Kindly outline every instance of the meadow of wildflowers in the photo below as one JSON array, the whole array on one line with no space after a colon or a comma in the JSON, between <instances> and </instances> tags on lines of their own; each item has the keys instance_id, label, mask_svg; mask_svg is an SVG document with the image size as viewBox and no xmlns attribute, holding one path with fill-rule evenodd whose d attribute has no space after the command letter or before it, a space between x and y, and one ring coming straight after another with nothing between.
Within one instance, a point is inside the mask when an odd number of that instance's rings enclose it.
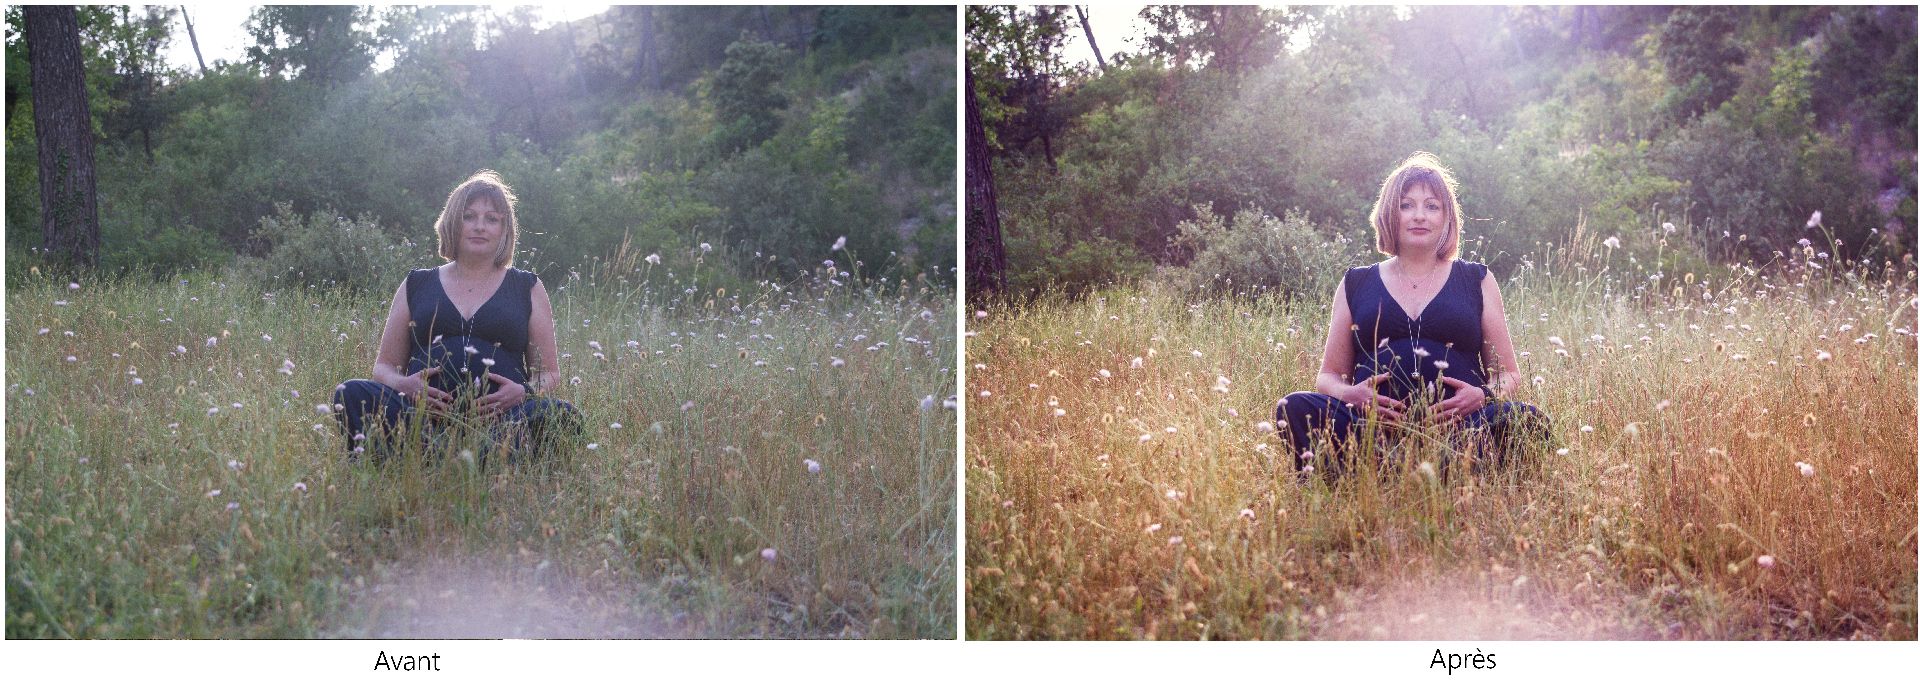
<instances>
[{"instance_id":1,"label":"meadow of wildflowers","mask_svg":"<svg viewBox=\"0 0 1920 687\"><path fill-rule=\"evenodd\" d=\"M956 352L950 290L818 268L804 283L725 289L674 276L674 260L635 260L588 275L549 274L567 387L553 393L584 412L588 437L535 464L484 460L486 445L457 437L380 462L345 460L344 440L324 405L338 382L369 374L387 296L263 287L201 274L160 282L26 279L6 293L7 637L951 637L955 621L955 412L923 400L952 396Z\"/></svg>"},{"instance_id":2,"label":"meadow of wildflowers","mask_svg":"<svg viewBox=\"0 0 1920 687\"><path fill-rule=\"evenodd\" d=\"M1696 264L1679 270L1669 255L1642 262L1590 237L1581 247L1528 260L1502 284L1526 379L1518 398L1551 413L1555 437L1517 469L1479 478L1432 468L1449 458L1445 444L1410 438L1387 447L1387 464L1344 480L1297 479L1272 421L1275 402L1289 391L1311 389L1325 335L1327 303L1265 297L1192 302L1151 286L1109 289L1078 300L1047 298L1025 304L973 303L968 321L966 628L970 638L1703 639L1916 638L1916 305L1912 258L1864 267L1832 264L1808 245L1765 266Z\"/></svg>"}]
</instances>

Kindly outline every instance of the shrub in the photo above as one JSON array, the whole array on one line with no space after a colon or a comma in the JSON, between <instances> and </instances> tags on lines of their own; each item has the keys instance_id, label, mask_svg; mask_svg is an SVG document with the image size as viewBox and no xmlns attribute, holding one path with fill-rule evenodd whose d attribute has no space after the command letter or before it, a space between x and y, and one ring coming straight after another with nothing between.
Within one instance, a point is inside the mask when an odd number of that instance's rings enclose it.
<instances>
[{"instance_id":1,"label":"shrub","mask_svg":"<svg viewBox=\"0 0 1920 687\"><path fill-rule=\"evenodd\" d=\"M410 237L397 237L378 225L377 220L365 215L351 221L327 209L304 217L294 213L289 202L276 203L276 214L262 218L250 237L260 256L241 257L234 268L268 286L339 286L358 291L381 292L398 284L408 270L437 263L433 237L420 242Z\"/></svg>"},{"instance_id":2,"label":"shrub","mask_svg":"<svg viewBox=\"0 0 1920 687\"><path fill-rule=\"evenodd\" d=\"M140 271L156 275L168 275L206 268L220 268L234 258L229 248L212 233L194 226L165 226L156 230L142 231L123 222L102 221L103 245L100 266L108 272Z\"/></svg>"},{"instance_id":3,"label":"shrub","mask_svg":"<svg viewBox=\"0 0 1920 687\"><path fill-rule=\"evenodd\" d=\"M1230 295L1257 296L1273 292L1288 298L1326 298L1345 271L1363 259L1368 243L1343 235L1332 235L1315 227L1304 212L1290 209L1283 218L1276 218L1255 207L1241 210L1229 221L1214 213L1210 205L1194 206L1195 219L1181 222L1174 242L1177 248L1193 255L1186 265L1165 270L1162 277L1166 284L1185 296Z\"/></svg>"}]
</instances>

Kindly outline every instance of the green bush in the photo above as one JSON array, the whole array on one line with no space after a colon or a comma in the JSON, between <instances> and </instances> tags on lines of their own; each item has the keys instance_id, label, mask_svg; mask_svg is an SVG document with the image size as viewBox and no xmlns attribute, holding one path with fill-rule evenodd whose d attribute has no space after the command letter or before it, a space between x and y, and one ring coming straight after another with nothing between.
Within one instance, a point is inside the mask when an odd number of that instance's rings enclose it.
<instances>
[{"instance_id":1,"label":"green bush","mask_svg":"<svg viewBox=\"0 0 1920 687\"><path fill-rule=\"evenodd\" d=\"M435 238L427 237L423 242L391 234L368 215L350 220L327 209L304 217L295 213L289 203L276 203L276 214L262 218L250 238L255 247L264 248L258 257L248 256L236 260L235 269L269 288L306 287L336 287L379 293L392 289L410 269L436 265Z\"/></svg>"},{"instance_id":2,"label":"green bush","mask_svg":"<svg viewBox=\"0 0 1920 687\"><path fill-rule=\"evenodd\" d=\"M193 226L167 226L151 231L144 231L120 222L102 221L103 242L100 266L110 273L137 271L155 275L169 275L203 269L218 269L230 263L234 256L229 246L223 243L212 233Z\"/></svg>"},{"instance_id":3,"label":"green bush","mask_svg":"<svg viewBox=\"0 0 1920 687\"><path fill-rule=\"evenodd\" d=\"M1210 205L1194 206L1195 219L1181 222L1174 242L1177 248L1192 255L1187 264L1165 270L1160 278L1168 286L1187 296L1219 295L1256 297L1275 293L1290 299L1304 297L1317 300L1330 294L1344 272L1364 259L1369 243L1344 234L1332 234L1315 227L1306 214L1294 208L1278 219L1255 207L1240 210L1229 220L1215 213Z\"/></svg>"},{"instance_id":4,"label":"green bush","mask_svg":"<svg viewBox=\"0 0 1920 687\"><path fill-rule=\"evenodd\" d=\"M1025 241L1009 238L1009 285L1014 293L1035 294L1056 288L1070 295L1076 295L1092 289L1125 284L1146 276L1152 269L1152 263L1129 245L1104 237L1096 237L1074 243L1062 249L1031 254L1021 248Z\"/></svg>"}]
</instances>

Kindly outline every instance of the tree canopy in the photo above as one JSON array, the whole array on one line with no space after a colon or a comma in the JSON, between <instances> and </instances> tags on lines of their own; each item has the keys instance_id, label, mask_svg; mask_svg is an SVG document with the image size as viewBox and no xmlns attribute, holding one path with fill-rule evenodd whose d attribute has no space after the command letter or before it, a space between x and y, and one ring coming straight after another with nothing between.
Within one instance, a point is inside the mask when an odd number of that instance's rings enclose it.
<instances>
[{"instance_id":1,"label":"tree canopy","mask_svg":"<svg viewBox=\"0 0 1920 687\"><path fill-rule=\"evenodd\" d=\"M1222 280L1272 269L1200 256L1238 227L1283 229L1287 239L1338 248L1341 240L1372 242L1365 215L1386 172L1415 151L1435 152L1460 177L1469 251L1498 270L1581 236L1618 236L1628 257L1764 263L1805 239L1839 258L1869 262L1910 260L1915 222L1915 10L1910 7L1342 7L1295 11L1247 7L1151 7L1141 12L1144 50L1108 56L1105 71L1065 62L1065 7L968 7L968 62L991 147L1010 286L1024 292L1082 289L1157 273L1188 284L1197 263ZM1363 250L1342 250L1342 261L1364 259Z\"/></svg>"},{"instance_id":2,"label":"tree canopy","mask_svg":"<svg viewBox=\"0 0 1920 687\"><path fill-rule=\"evenodd\" d=\"M103 268L164 273L257 260L294 283L323 260L291 254L264 226L372 226L380 246L431 243L432 222L451 187L480 168L497 169L522 197L522 264L534 269L586 269L621 252L684 254L706 243L713 252L702 265L743 278L788 278L816 265L839 235L872 274L953 282L957 204L952 179L956 153L953 9L936 7L617 7L595 17L545 26L529 11L468 7L261 6L249 18L246 57L188 70L172 70L159 57L171 40L173 8L87 7L80 11L82 48L98 146ZM24 274L40 238L31 103L19 7L7 9L7 235L10 272ZM359 250L344 239L331 249Z\"/></svg>"}]
</instances>

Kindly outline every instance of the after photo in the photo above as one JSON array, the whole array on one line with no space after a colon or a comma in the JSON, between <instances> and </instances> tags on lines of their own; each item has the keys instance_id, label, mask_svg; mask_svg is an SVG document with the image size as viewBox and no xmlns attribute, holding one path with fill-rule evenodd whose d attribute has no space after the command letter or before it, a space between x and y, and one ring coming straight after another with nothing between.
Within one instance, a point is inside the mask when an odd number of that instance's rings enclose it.
<instances>
[{"instance_id":1,"label":"after photo","mask_svg":"<svg viewBox=\"0 0 1920 687\"><path fill-rule=\"evenodd\" d=\"M1909 7L1255 7L1251 6L970 6L966 8L965 636L972 640L1421 640L1467 652L1467 640L1909 640L1916 636L1915 8Z\"/></svg>"}]
</instances>

